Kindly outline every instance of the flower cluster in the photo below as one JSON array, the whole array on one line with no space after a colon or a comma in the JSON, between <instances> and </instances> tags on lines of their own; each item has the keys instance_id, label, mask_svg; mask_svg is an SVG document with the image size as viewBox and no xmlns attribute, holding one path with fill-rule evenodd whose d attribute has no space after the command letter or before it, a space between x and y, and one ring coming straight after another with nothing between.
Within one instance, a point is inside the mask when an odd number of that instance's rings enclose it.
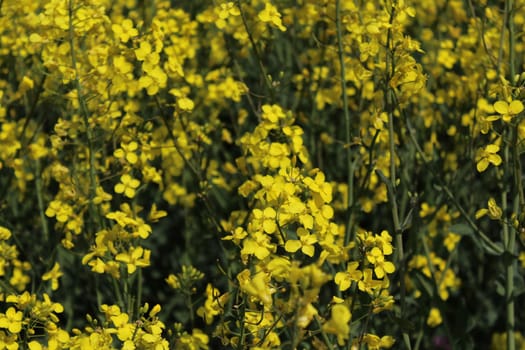
<instances>
[{"instance_id":1,"label":"flower cluster","mask_svg":"<svg viewBox=\"0 0 525 350\"><path fill-rule=\"evenodd\" d=\"M269 1L10 0L0 2L0 313L0 349L203 349L225 347L241 349L352 348L437 348L436 338L452 344L487 343L492 332L494 347L516 348L525 332L523 316L513 310L523 302L525 257L525 191L523 187L522 154L524 149L525 47L521 39L525 18L525 1L396 0L382 1ZM460 308L466 320L455 320Z\"/></svg>"}]
</instances>

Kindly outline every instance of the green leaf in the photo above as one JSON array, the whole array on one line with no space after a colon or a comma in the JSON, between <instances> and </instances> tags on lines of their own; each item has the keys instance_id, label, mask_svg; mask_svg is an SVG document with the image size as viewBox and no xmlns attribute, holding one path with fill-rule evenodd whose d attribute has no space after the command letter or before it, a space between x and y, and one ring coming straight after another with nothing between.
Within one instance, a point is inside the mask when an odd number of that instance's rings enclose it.
<instances>
[{"instance_id":1,"label":"green leaf","mask_svg":"<svg viewBox=\"0 0 525 350\"><path fill-rule=\"evenodd\" d=\"M415 278L422 288L427 295L432 298L434 295L434 288L431 280L429 279L424 275L420 273L415 273Z\"/></svg>"},{"instance_id":2,"label":"green leaf","mask_svg":"<svg viewBox=\"0 0 525 350\"><path fill-rule=\"evenodd\" d=\"M474 231L470 225L463 223L459 223L461 224L455 224L451 226L450 225L449 231L462 236L472 236L474 232Z\"/></svg>"},{"instance_id":3,"label":"green leaf","mask_svg":"<svg viewBox=\"0 0 525 350\"><path fill-rule=\"evenodd\" d=\"M514 277L514 289L513 291L514 297L517 297L522 294L525 293L525 281L523 275L519 274L516 274Z\"/></svg>"},{"instance_id":4,"label":"green leaf","mask_svg":"<svg viewBox=\"0 0 525 350\"><path fill-rule=\"evenodd\" d=\"M494 247L483 240L480 240L484 250L487 254L496 256L500 256L503 254L504 250L503 243L499 242L494 243Z\"/></svg>"},{"instance_id":5,"label":"green leaf","mask_svg":"<svg viewBox=\"0 0 525 350\"><path fill-rule=\"evenodd\" d=\"M402 231L406 230L411 227L412 223L413 215L413 208L411 208L402 223L401 228Z\"/></svg>"},{"instance_id":6,"label":"green leaf","mask_svg":"<svg viewBox=\"0 0 525 350\"><path fill-rule=\"evenodd\" d=\"M495 290L497 294L501 296L505 296L505 287L503 282L498 278L495 282Z\"/></svg>"}]
</instances>

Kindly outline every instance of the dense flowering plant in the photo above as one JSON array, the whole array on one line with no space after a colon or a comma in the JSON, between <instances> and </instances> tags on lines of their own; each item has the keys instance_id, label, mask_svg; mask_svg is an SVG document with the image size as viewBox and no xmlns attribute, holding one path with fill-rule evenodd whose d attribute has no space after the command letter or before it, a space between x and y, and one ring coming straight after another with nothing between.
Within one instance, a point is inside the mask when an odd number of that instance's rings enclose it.
<instances>
[{"instance_id":1,"label":"dense flowering plant","mask_svg":"<svg viewBox=\"0 0 525 350\"><path fill-rule=\"evenodd\" d=\"M360 1L324 0L180 1L158 0L3 0L0 9L0 349L387 349L473 349L491 344L492 349L524 349L525 317L516 310L525 302L525 196L521 163L525 137L524 104L525 92L525 0L382 0Z\"/></svg>"}]
</instances>

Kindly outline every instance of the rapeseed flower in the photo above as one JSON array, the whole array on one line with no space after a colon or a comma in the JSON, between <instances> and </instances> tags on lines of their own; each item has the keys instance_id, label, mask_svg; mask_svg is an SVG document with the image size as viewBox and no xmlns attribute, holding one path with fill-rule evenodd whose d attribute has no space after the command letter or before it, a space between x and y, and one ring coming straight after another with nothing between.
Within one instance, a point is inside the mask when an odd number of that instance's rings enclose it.
<instances>
[{"instance_id":1,"label":"rapeseed flower","mask_svg":"<svg viewBox=\"0 0 525 350\"><path fill-rule=\"evenodd\" d=\"M131 247L128 252L118 254L115 258L116 261L122 262L126 264L128 273L131 274L135 272L138 267L146 267L150 265L150 255L151 251L138 246L139 247Z\"/></svg>"},{"instance_id":2,"label":"rapeseed flower","mask_svg":"<svg viewBox=\"0 0 525 350\"><path fill-rule=\"evenodd\" d=\"M337 304L332 307L331 314L331 318L322 326L322 330L327 333L336 335L338 344L343 345L350 335L350 327L349 323L351 319L351 314L347 306L343 304Z\"/></svg>"},{"instance_id":3,"label":"rapeseed flower","mask_svg":"<svg viewBox=\"0 0 525 350\"><path fill-rule=\"evenodd\" d=\"M513 100L509 102L500 100L494 103L494 109L500 116L492 116L492 120L501 118L505 122L510 122L514 117L522 112L524 108L523 103L519 100Z\"/></svg>"},{"instance_id":4,"label":"rapeseed flower","mask_svg":"<svg viewBox=\"0 0 525 350\"><path fill-rule=\"evenodd\" d=\"M280 30L284 32L285 30L286 32L286 27L283 26L282 22L281 15L275 6L268 1L266 2L265 3L265 8L258 14L258 18L262 21L266 23L270 23L274 25Z\"/></svg>"},{"instance_id":5,"label":"rapeseed flower","mask_svg":"<svg viewBox=\"0 0 525 350\"><path fill-rule=\"evenodd\" d=\"M58 262L57 263L56 261L51 270L47 272L42 276L42 280L46 281L51 280L51 289L53 290L57 290L59 286L59 284L58 280L63 274L60 270L60 266Z\"/></svg>"},{"instance_id":6,"label":"rapeseed flower","mask_svg":"<svg viewBox=\"0 0 525 350\"><path fill-rule=\"evenodd\" d=\"M22 329L23 314L22 311L18 311L13 307L9 307L4 315L0 313L0 328L8 329L10 333L14 334L19 333Z\"/></svg>"},{"instance_id":7,"label":"rapeseed flower","mask_svg":"<svg viewBox=\"0 0 525 350\"><path fill-rule=\"evenodd\" d=\"M300 249L306 255L311 257L315 254L315 249L314 245L317 241L317 237L315 235L311 234L305 229L301 227L297 229L298 240L293 239L286 241L285 250L289 252L294 253Z\"/></svg>"},{"instance_id":8,"label":"rapeseed flower","mask_svg":"<svg viewBox=\"0 0 525 350\"><path fill-rule=\"evenodd\" d=\"M430 311L426 322L430 327L436 327L442 323L442 317L440 312L438 308L433 307Z\"/></svg>"},{"instance_id":9,"label":"rapeseed flower","mask_svg":"<svg viewBox=\"0 0 525 350\"><path fill-rule=\"evenodd\" d=\"M475 215L476 219L478 219L488 214L491 219L494 220L500 220L503 214L502 210L497 204L494 198L490 198L487 204L488 208L483 208L478 210Z\"/></svg>"},{"instance_id":10,"label":"rapeseed flower","mask_svg":"<svg viewBox=\"0 0 525 350\"><path fill-rule=\"evenodd\" d=\"M127 174L123 174L120 179L121 182L115 185L114 188L115 193L123 194L127 197L129 198L133 198L134 197L136 193L136 189L140 186L140 181L132 177L131 175Z\"/></svg>"},{"instance_id":11,"label":"rapeseed flower","mask_svg":"<svg viewBox=\"0 0 525 350\"><path fill-rule=\"evenodd\" d=\"M334 281L339 287L340 290L343 291L347 290L350 286L352 282L358 282L362 277L362 273L359 269L359 262L353 262L348 263L346 271L342 272L337 272L335 276Z\"/></svg>"},{"instance_id":12,"label":"rapeseed flower","mask_svg":"<svg viewBox=\"0 0 525 350\"><path fill-rule=\"evenodd\" d=\"M501 147L495 144L489 144L482 149L478 149L475 159L476 161L476 168L478 172L484 172L487 168L489 164L493 164L494 166L498 166L502 163L502 159L497 153Z\"/></svg>"}]
</instances>

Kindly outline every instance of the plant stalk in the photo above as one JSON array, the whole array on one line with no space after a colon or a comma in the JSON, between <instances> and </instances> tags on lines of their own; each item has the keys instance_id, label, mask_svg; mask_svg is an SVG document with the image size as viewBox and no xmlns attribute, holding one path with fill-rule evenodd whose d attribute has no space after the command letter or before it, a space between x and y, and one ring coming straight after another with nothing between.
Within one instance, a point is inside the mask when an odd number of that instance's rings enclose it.
<instances>
[{"instance_id":1,"label":"plant stalk","mask_svg":"<svg viewBox=\"0 0 525 350\"><path fill-rule=\"evenodd\" d=\"M356 163L353 159L354 157L353 151L351 147L352 139L352 133L351 129L352 125L352 121L350 116L346 82L346 77L345 58L343 44L343 36L341 6L341 0L336 0L336 30L338 46L338 56L340 67L340 75L341 91L343 107L343 113L345 121L345 141L347 168L347 200L348 219L344 242L346 247L353 238L353 223L354 217L353 213L354 207L354 174Z\"/></svg>"}]
</instances>

